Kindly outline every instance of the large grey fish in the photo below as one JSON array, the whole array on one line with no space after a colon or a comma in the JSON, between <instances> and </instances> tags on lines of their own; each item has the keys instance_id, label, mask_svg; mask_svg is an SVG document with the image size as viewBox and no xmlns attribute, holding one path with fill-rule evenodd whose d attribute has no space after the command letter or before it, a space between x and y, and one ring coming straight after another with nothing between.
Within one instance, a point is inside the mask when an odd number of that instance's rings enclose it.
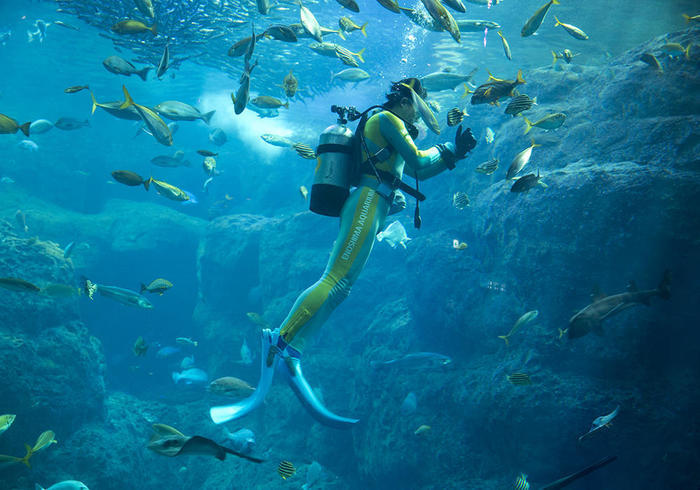
<instances>
[{"instance_id":1,"label":"large grey fish","mask_svg":"<svg viewBox=\"0 0 700 490\"><path fill-rule=\"evenodd\" d=\"M630 284L628 292L607 296L601 294L596 297L593 302L575 314L569 321L569 326L567 331L569 339L581 337L592 331L598 334L602 334L602 321L611 316L634 306L641 304L649 305L652 297L658 296L666 300L670 299L670 271L666 270L659 284L657 289L638 291L633 283Z\"/></svg>"},{"instance_id":2,"label":"large grey fish","mask_svg":"<svg viewBox=\"0 0 700 490\"><path fill-rule=\"evenodd\" d=\"M450 364L453 360L448 356L431 352L419 352L415 353L411 353L399 358L387 361L371 361L370 365L375 368L389 367L410 368L422 369L429 368L439 368Z\"/></svg>"},{"instance_id":3,"label":"large grey fish","mask_svg":"<svg viewBox=\"0 0 700 490\"><path fill-rule=\"evenodd\" d=\"M240 114L244 111L249 100L250 78L253 69L257 66L258 62L257 60L252 66L246 66L246 67L241 77L241 83L235 95L232 92L231 97L234 106L234 110L235 114Z\"/></svg>"},{"instance_id":4,"label":"large grey fish","mask_svg":"<svg viewBox=\"0 0 700 490\"><path fill-rule=\"evenodd\" d=\"M184 151L177 151L173 156L161 155L155 157L151 159L151 164L162 167L171 168L183 166L190 166L190 162L184 159Z\"/></svg>"},{"instance_id":5,"label":"large grey fish","mask_svg":"<svg viewBox=\"0 0 700 490\"><path fill-rule=\"evenodd\" d=\"M84 289L89 298L92 300L95 292L99 292L101 295L128 306L132 306L147 309L153 308L153 305L142 295L134 291L127 289L114 286L101 285L92 282L88 279L85 279L84 285Z\"/></svg>"},{"instance_id":6,"label":"large grey fish","mask_svg":"<svg viewBox=\"0 0 700 490\"><path fill-rule=\"evenodd\" d=\"M145 67L139 70L132 64L128 61L118 56L114 55L103 60L103 65L109 72L120 75L130 76L134 74L138 75L142 80L146 81L148 72L152 67Z\"/></svg>"},{"instance_id":7,"label":"large grey fish","mask_svg":"<svg viewBox=\"0 0 700 490\"><path fill-rule=\"evenodd\" d=\"M121 109L124 103L125 102L120 101L100 103L96 100L94 95L91 91L92 103L92 113L93 115L97 107L100 107L111 115L118 118L128 120L141 120L141 117L135 107L136 106L130 106L125 109Z\"/></svg>"},{"instance_id":8,"label":"large grey fish","mask_svg":"<svg viewBox=\"0 0 700 490\"><path fill-rule=\"evenodd\" d=\"M456 21L439 0L421 0L426 9L432 18L442 26L447 31L448 31L455 41L459 44L461 36L459 28Z\"/></svg>"},{"instance_id":9,"label":"large grey fish","mask_svg":"<svg viewBox=\"0 0 700 490\"><path fill-rule=\"evenodd\" d=\"M158 142L166 146L172 146L173 143L172 134L168 126L154 111L147 107L135 103L128 92L125 86L123 86L123 90L125 97L125 101L119 109L126 109L129 107L135 107L139 114L139 115L154 137Z\"/></svg>"},{"instance_id":10,"label":"large grey fish","mask_svg":"<svg viewBox=\"0 0 700 490\"><path fill-rule=\"evenodd\" d=\"M170 457L174 457L185 454L192 454L213 456L222 461L225 460L226 455L230 454L258 463L264 462L263 460L241 453L220 445L209 439L197 435L189 437L183 435L173 434L165 435L155 434L148 443L147 448L159 454Z\"/></svg>"},{"instance_id":11,"label":"large grey fish","mask_svg":"<svg viewBox=\"0 0 700 490\"><path fill-rule=\"evenodd\" d=\"M293 146L294 142L288 138L281 136L273 134L261 134L261 139L271 145L279 147L287 148Z\"/></svg>"},{"instance_id":12,"label":"large grey fish","mask_svg":"<svg viewBox=\"0 0 700 490\"><path fill-rule=\"evenodd\" d=\"M535 33L540 26L544 19L548 11L552 4L559 4L559 0L551 0L543 5L527 20L525 24L521 30L521 36L526 37L531 35Z\"/></svg>"},{"instance_id":13,"label":"large grey fish","mask_svg":"<svg viewBox=\"0 0 700 490\"><path fill-rule=\"evenodd\" d=\"M322 33L320 25L314 16L309 9L304 6L300 0L299 4L300 8L300 16L301 24L310 35L319 42L322 42Z\"/></svg>"},{"instance_id":14,"label":"large grey fish","mask_svg":"<svg viewBox=\"0 0 700 490\"><path fill-rule=\"evenodd\" d=\"M469 82L478 70L478 68L474 68L468 75L461 74L444 71L430 73L421 78L421 85L428 91L434 91L453 90L460 84Z\"/></svg>"},{"instance_id":15,"label":"large grey fish","mask_svg":"<svg viewBox=\"0 0 700 490\"><path fill-rule=\"evenodd\" d=\"M188 104L178 101L166 101L159 104L154 107L155 111L162 116L172 120L177 120L192 121L200 119L207 124L209 124L211 118L216 111L214 110L206 113L202 113L196 108Z\"/></svg>"}]
</instances>

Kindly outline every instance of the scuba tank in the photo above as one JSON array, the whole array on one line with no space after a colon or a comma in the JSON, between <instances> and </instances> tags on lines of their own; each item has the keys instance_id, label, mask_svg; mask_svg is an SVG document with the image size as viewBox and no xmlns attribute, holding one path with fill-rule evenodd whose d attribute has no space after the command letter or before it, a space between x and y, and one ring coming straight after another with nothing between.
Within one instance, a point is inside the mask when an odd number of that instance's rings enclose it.
<instances>
[{"instance_id":1,"label":"scuba tank","mask_svg":"<svg viewBox=\"0 0 700 490\"><path fill-rule=\"evenodd\" d=\"M351 186L356 184L357 170L359 166L357 149L353 132L346 125L348 121L346 114L352 120L359 115L355 108L340 107L333 105L330 109L339 115L337 124L328 127L321 133L316 151L317 161L311 193L309 209L313 212L322 215L338 217L349 194Z\"/></svg>"}]
</instances>

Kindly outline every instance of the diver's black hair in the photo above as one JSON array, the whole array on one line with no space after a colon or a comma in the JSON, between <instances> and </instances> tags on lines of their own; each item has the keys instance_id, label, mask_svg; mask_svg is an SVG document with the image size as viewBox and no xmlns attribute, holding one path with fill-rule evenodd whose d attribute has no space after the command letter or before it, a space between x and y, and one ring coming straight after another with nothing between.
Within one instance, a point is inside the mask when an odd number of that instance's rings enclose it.
<instances>
[{"instance_id":1,"label":"diver's black hair","mask_svg":"<svg viewBox=\"0 0 700 490\"><path fill-rule=\"evenodd\" d=\"M390 90L386 95L387 100L384 105L388 107L391 107L399 103L403 97L412 100L411 90L403 84L407 85L412 88L421 98L425 99L427 96L427 92L418 78L411 77L403 79L397 82L392 82Z\"/></svg>"}]
</instances>

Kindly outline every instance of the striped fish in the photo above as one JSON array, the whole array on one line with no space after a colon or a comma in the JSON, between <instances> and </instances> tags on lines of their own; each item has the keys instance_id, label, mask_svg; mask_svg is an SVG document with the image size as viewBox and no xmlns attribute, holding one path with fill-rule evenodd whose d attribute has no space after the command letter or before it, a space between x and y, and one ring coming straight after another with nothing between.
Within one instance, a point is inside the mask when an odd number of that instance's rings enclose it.
<instances>
[{"instance_id":1,"label":"striped fish","mask_svg":"<svg viewBox=\"0 0 700 490\"><path fill-rule=\"evenodd\" d=\"M449 110L447 116L447 125L451 127L455 126L461 123L464 117L464 116L468 115L467 112L456 107Z\"/></svg>"},{"instance_id":2,"label":"striped fish","mask_svg":"<svg viewBox=\"0 0 700 490\"><path fill-rule=\"evenodd\" d=\"M531 384L531 380L528 374L522 373L514 373L507 376L507 380L512 384L516 386L522 386Z\"/></svg>"},{"instance_id":3,"label":"striped fish","mask_svg":"<svg viewBox=\"0 0 700 490\"><path fill-rule=\"evenodd\" d=\"M515 117L520 114L520 113L530 109L534 105L536 105L537 98L531 98L525 94L521 94L512 98L505 110L505 114L509 114Z\"/></svg>"},{"instance_id":4,"label":"striped fish","mask_svg":"<svg viewBox=\"0 0 700 490\"><path fill-rule=\"evenodd\" d=\"M284 479L290 478L292 476L296 473L296 469L292 463L288 461L284 460L279 463L278 470L278 474Z\"/></svg>"},{"instance_id":5,"label":"striped fish","mask_svg":"<svg viewBox=\"0 0 700 490\"><path fill-rule=\"evenodd\" d=\"M499 159L492 159L481 164L475 168L475 172L486 175L490 175L494 173L498 168L499 163Z\"/></svg>"},{"instance_id":6,"label":"striped fish","mask_svg":"<svg viewBox=\"0 0 700 490\"><path fill-rule=\"evenodd\" d=\"M530 485L527 481L527 475L523 473L521 473L516 479L513 486L514 490L529 490L530 486Z\"/></svg>"},{"instance_id":7,"label":"striped fish","mask_svg":"<svg viewBox=\"0 0 700 490\"><path fill-rule=\"evenodd\" d=\"M467 194L463 192L457 192L453 194L453 206L458 209L461 210L468 206L470 202L469 198Z\"/></svg>"},{"instance_id":8,"label":"striped fish","mask_svg":"<svg viewBox=\"0 0 700 490\"><path fill-rule=\"evenodd\" d=\"M297 153L297 154L303 158L312 160L316 158L316 154L314 150L309 146L305 144L301 143L297 143L292 146Z\"/></svg>"}]
</instances>

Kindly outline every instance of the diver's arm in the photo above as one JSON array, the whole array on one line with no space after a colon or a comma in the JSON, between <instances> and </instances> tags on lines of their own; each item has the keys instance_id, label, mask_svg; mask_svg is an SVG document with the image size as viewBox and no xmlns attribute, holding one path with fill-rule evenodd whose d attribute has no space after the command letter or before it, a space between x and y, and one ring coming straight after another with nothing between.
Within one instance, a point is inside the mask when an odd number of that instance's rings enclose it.
<instances>
[{"instance_id":1,"label":"diver's arm","mask_svg":"<svg viewBox=\"0 0 700 490\"><path fill-rule=\"evenodd\" d=\"M419 178L417 180L425 180L438 174L449 168L446 163L441 157L441 153L438 147L432 147L426 150L419 150L408 133L403 123L397 118L382 113L380 116L379 125L380 131L391 147L401 155L407 164L403 172L410 176Z\"/></svg>"}]
</instances>

